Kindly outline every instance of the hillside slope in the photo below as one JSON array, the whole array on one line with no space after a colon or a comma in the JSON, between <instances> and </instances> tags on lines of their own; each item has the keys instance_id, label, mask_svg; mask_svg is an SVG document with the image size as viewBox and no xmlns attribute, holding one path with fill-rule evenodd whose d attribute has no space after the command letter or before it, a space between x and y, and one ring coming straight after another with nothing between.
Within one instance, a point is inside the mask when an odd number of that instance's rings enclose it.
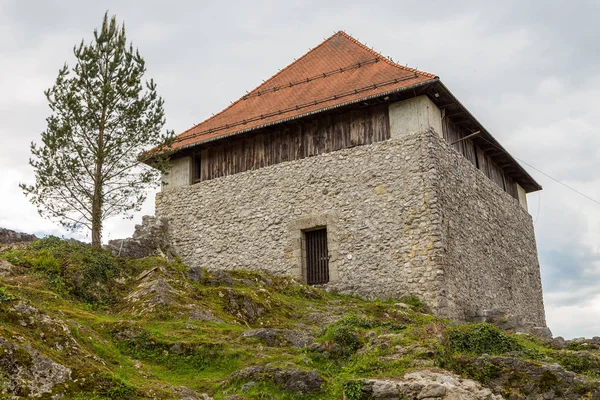
<instances>
[{"instance_id":1,"label":"hillside slope","mask_svg":"<svg viewBox=\"0 0 600 400\"><path fill-rule=\"evenodd\" d=\"M289 277L275 277L259 272L241 271L229 273L188 268L177 260L169 261L158 258L131 259L116 257L105 251L95 251L79 243L51 238L0 247L0 398L15 399L339 399L395 398L414 399L559 399L600 398L600 341L564 343L505 333L488 324L455 325L429 315L417 298L400 301L370 301L329 293L304 285Z\"/></svg>"}]
</instances>

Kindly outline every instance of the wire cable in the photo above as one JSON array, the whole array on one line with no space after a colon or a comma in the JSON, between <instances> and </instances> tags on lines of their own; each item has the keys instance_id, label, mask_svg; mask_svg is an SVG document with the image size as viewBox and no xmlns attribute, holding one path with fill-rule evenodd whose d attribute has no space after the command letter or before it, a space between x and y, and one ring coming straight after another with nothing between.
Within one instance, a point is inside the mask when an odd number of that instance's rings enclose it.
<instances>
[{"instance_id":1,"label":"wire cable","mask_svg":"<svg viewBox=\"0 0 600 400\"><path fill-rule=\"evenodd\" d=\"M538 202L535 219L534 218L533 226L535 227L538 220L539 215L541 206L541 192L538 192Z\"/></svg>"}]
</instances>

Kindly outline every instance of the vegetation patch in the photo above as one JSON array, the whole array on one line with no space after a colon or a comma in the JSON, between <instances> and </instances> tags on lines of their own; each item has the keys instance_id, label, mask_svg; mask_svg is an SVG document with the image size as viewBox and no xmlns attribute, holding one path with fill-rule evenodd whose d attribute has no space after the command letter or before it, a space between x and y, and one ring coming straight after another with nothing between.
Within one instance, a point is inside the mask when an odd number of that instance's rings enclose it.
<instances>
[{"instance_id":1,"label":"vegetation patch","mask_svg":"<svg viewBox=\"0 0 600 400\"><path fill-rule=\"evenodd\" d=\"M525 348L513 337L503 332L493 325L486 323L478 324L467 324L448 328L447 337L449 350L454 353L465 353L475 355L480 355L484 354L495 355L504 354L511 351L520 351Z\"/></svg>"},{"instance_id":2,"label":"vegetation patch","mask_svg":"<svg viewBox=\"0 0 600 400\"><path fill-rule=\"evenodd\" d=\"M416 299L409 307L394 301L372 301L331 293L296 282L295 278L272 276L261 271L202 272L198 280L190 280L188 270L179 260L171 261L152 257L136 260L113 256L110 252L94 250L80 243L47 238L29 244L14 246L0 254L2 258L18 263L27 274L3 277L0 292L0 337L22 348L27 342L41 354L71 369L71 383L58 385L52 395L63 394L64 398L101 400L116 399L181 398L186 391L205 393L218 400L238 395L240 399L302 399L307 400L362 399L364 378L398 378L413 369L440 367L500 388L507 397L524 398L543 391L564 389L564 383L547 374L542 376L542 363L559 363L567 369L594 378L588 381L579 381L570 388L584 398L597 389L598 354L594 351L553 350L546 342L523 335L509 335L488 324L453 325L424 313ZM243 336L249 328L306 332L317 339L302 349L283 341L272 347ZM297 376L303 381L312 376L319 378L316 392L297 391ZM11 357L20 368L28 368L37 361L25 350ZM537 371L534 379L527 375L528 367ZM25 385L17 394L25 398L27 394ZM505 357L512 365L502 364Z\"/></svg>"},{"instance_id":3,"label":"vegetation patch","mask_svg":"<svg viewBox=\"0 0 600 400\"><path fill-rule=\"evenodd\" d=\"M15 265L29 268L32 272L44 277L50 289L64 297L86 303L93 307L105 307L116 304L122 297L124 286L116 281L118 277L125 279L148 268L166 262L157 258L148 258L140 260L128 259L114 256L107 249L94 249L83 243L75 241L67 241L51 236L30 243L25 247L9 249L0 254L0 258L5 259ZM179 262L172 262L176 266L181 266Z\"/></svg>"},{"instance_id":4,"label":"vegetation patch","mask_svg":"<svg viewBox=\"0 0 600 400\"><path fill-rule=\"evenodd\" d=\"M16 297L12 295L4 288L1 288L0 286L0 303L5 302L9 302L17 299L16 298Z\"/></svg>"},{"instance_id":5,"label":"vegetation patch","mask_svg":"<svg viewBox=\"0 0 600 400\"><path fill-rule=\"evenodd\" d=\"M600 357L589 352L585 351L581 352L561 351L553 354L552 358L566 369L570 371L586 375L591 377L598 378L600 377Z\"/></svg>"},{"instance_id":6,"label":"vegetation patch","mask_svg":"<svg viewBox=\"0 0 600 400\"><path fill-rule=\"evenodd\" d=\"M348 400L363 400L363 382L360 380L349 380L351 381L344 382L343 386L344 390L344 398Z\"/></svg>"},{"instance_id":7,"label":"vegetation patch","mask_svg":"<svg viewBox=\"0 0 600 400\"><path fill-rule=\"evenodd\" d=\"M361 348L363 343L364 331L379 328L389 331L395 332L403 330L407 327L390 321L383 321L373 318L365 317L354 314L351 314L328 326L325 332L319 340L326 343L330 344L329 349L331 354L335 357L347 357L354 353Z\"/></svg>"}]
</instances>

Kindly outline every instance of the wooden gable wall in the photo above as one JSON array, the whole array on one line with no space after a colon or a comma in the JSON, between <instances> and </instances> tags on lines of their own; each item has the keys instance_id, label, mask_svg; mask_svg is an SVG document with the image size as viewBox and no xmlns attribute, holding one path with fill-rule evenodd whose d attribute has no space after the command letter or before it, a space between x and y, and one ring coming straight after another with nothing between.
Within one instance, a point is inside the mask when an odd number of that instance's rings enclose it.
<instances>
[{"instance_id":1,"label":"wooden gable wall","mask_svg":"<svg viewBox=\"0 0 600 400\"><path fill-rule=\"evenodd\" d=\"M514 198L518 199L517 187L513 179L499 166L480 148L470 139L465 139L458 142L457 141L467 136L469 132L452 122L451 118L445 117L442 124L444 137L453 148L471 162L474 166L482 171L486 176Z\"/></svg>"},{"instance_id":2,"label":"wooden gable wall","mask_svg":"<svg viewBox=\"0 0 600 400\"><path fill-rule=\"evenodd\" d=\"M375 106L354 110L343 113L328 113L310 118L281 124L256 133L236 136L201 146L199 151L194 154L195 163L194 183L268 166L283 162L296 160L324 153L385 140L390 138L389 116L387 103Z\"/></svg>"}]
</instances>

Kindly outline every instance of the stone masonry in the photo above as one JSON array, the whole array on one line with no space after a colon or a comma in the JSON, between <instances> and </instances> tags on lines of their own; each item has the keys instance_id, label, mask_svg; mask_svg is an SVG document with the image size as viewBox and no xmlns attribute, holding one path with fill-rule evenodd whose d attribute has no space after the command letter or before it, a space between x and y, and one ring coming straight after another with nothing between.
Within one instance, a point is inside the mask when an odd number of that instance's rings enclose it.
<instances>
[{"instance_id":1,"label":"stone masonry","mask_svg":"<svg viewBox=\"0 0 600 400\"><path fill-rule=\"evenodd\" d=\"M524 318L524 322L540 327L546 327L539 265L531 215L512 197L502 190L462 156L449 148L446 141L433 139L430 155L438 167L432 174L435 191L440 202L442 243L444 250L443 270L445 298L449 309L443 313L465 321L487 310L499 310Z\"/></svg>"},{"instance_id":2,"label":"stone masonry","mask_svg":"<svg viewBox=\"0 0 600 400\"><path fill-rule=\"evenodd\" d=\"M330 259L330 280L328 288L369 298L396 298L413 294L425 301L437 314L458 320L467 320L468 316L489 308L508 309L533 325L545 326L540 278L531 218L519 203L448 146L438 133L429 130L369 145L351 148L171 189L158 194L156 200L156 215L169 221L168 229L172 248L189 266L223 269L261 269L276 273L302 276L303 257L301 244L303 230L326 226Z\"/></svg>"}]
</instances>

